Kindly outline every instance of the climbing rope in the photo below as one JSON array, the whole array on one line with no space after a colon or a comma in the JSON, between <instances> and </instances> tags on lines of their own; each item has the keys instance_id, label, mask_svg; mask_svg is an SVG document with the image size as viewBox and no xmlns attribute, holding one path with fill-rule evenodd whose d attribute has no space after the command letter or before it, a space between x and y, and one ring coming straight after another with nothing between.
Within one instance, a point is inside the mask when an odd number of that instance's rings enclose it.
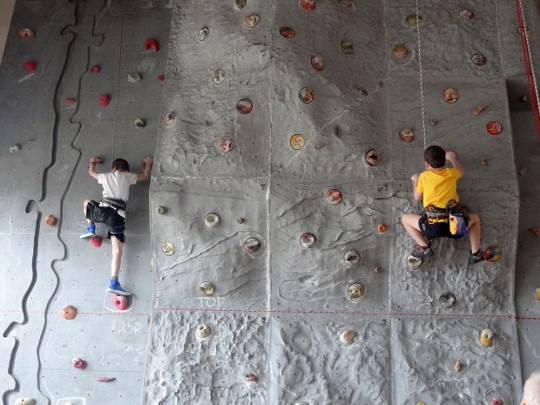
<instances>
[{"instance_id":1,"label":"climbing rope","mask_svg":"<svg viewBox=\"0 0 540 405\"><path fill-rule=\"evenodd\" d=\"M121 7L121 15L120 36L119 57L117 73L116 95L115 100L115 111L114 130L112 150L112 157L114 160L115 154L115 150L117 134L118 109L119 101L120 83L120 79L122 58L123 38L124 16L124 1L122 0Z\"/></svg>"},{"instance_id":2,"label":"climbing rope","mask_svg":"<svg viewBox=\"0 0 540 405\"><path fill-rule=\"evenodd\" d=\"M423 70L421 54L421 42L420 29L419 0L416 0L416 26L418 45L418 52L419 70L420 86L421 108L421 116L422 122L423 138L424 150L426 149L427 145L426 135L425 116L424 93L423 84Z\"/></svg>"}]
</instances>

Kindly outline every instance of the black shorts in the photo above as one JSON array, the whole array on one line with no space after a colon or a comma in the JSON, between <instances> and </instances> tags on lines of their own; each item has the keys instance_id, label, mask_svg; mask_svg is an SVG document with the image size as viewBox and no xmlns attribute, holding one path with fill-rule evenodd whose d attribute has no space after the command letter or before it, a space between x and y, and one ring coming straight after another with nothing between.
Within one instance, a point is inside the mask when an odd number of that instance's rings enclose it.
<instances>
[{"instance_id":1,"label":"black shorts","mask_svg":"<svg viewBox=\"0 0 540 405\"><path fill-rule=\"evenodd\" d=\"M427 223L427 215L424 215L419 218L418 224L421 231L428 239L434 239L442 237L446 237L455 239L459 239L465 235L458 236L452 235L450 232L449 222L445 222ZM466 222L468 220L465 218Z\"/></svg>"},{"instance_id":2,"label":"black shorts","mask_svg":"<svg viewBox=\"0 0 540 405\"><path fill-rule=\"evenodd\" d=\"M96 223L103 223L109 227L107 237L115 236L120 242L125 243L125 236L124 232L125 228L125 221L123 217L116 212L116 210L110 207L101 207L98 202L92 200L87 205L86 218Z\"/></svg>"}]
</instances>

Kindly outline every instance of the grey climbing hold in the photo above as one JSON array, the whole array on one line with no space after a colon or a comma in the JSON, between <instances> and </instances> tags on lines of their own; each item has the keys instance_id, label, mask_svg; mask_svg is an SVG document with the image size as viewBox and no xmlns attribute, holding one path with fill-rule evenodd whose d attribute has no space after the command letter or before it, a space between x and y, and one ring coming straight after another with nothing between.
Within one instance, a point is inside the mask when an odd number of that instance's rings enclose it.
<instances>
[{"instance_id":1,"label":"grey climbing hold","mask_svg":"<svg viewBox=\"0 0 540 405\"><path fill-rule=\"evenodd\" d=\"M15 401L15 405L36 405L36 400L32 398L19 398Z\"/></svg>"},{"instance_id":2,"label":"grey climbing hold","mask_svg":"<svg viewBox=\"0 0 540 405\"><path fill-rule=\"evenodd\" d=\"M310 248L314 246L317 240L316 236L314 234L310 233L305 233L301 235L300 240L301 246L305 248Z\"/></svg>"},{"instance_id":3,"label":"grey climbing hold","mask_svg":"<svg viewBox=\"0 0 540 405\"><path fill-rule=\"evenodd\" d=\"M214 284L213 284L209 282L203 282L200 286L200 290L204 295L208 296L212 296L215 292L216 289Z\"/></svg>"},{"instance_id":4,"label":"grey climbing hold","mask_svg":"<svg viewBox=\"0 0 540 405\"><path fill-rule=\"evenodd\" d=\"M255 253L261 249L262 244L260 240L254 237L248 237L244 242L243 247L246 252L251 253Z\"/></svg>"},{"instance_id":5,"label":"grey climbing hold","mask_svg":"<svg viewBox=\"0 0 540 405\"><path fill-rule=\"evenodd\" d=\"M351 299L357 299L363 296L364 294L364 287L360 282L356 282L349 285L348 290L348 294Z\"/></svg>"},{"instance_id":6,"label":"grey climbing hold","mask_svg":"<svg viewBox=\"0 0 540 405\"><path fill-rule=\"evenodd\" d=\"M135 73L130 73L128 76L128 81L132 83L140 82L142 81L142 77L139 73L133 72Z\"/></svg>"},{"instance_id":7,"label":"grey climbing hold","mask_svg":"<svg viewBox=\"0 0 540 405\"><path fill-rule=\"evenodd\" d=\"M144 119L140 118L136 118L134 121L135 126L138 128L144 128L146 125L146 123Z\"/></svg>"},{"instance_id":8,"label":"grey climbing hold","mask_svg":"<svg viewBox=\"0 0 540 405\"><path fill-rule=\"evenodd\" d=\"M197 337L202 340L208 339L210 337L211 333L211 329L208 325L204 324L200 324L197 328Z\"/></svg>"},{"instance_id":9,"label":"grey climbing hold","mask_svg":"<svg viewBox=\"0 0 540 405\"><path fill-rule=\"evenodd\" d=\"M422 258L418 258L411 255L409 255L406 260L408 268L411 270L415 270L419 268L422 264L423 263Z\"/></svg>"},{"instance_id":10,"label":"grey climbing hold","mask_svg":"<svg viewBox=\"0 0 540 405\"><path fill-rule=\"evenodd\" d=\"M158 206L156 210L158 214L163 215L167 213L168 212L168 208L164 206Z\"/></svg>"},{"instance_id":11,"label":"grey climbing hold","mask_svg":"<svg viewBox=\"0 0 540 405\"><path fill-rule=\"evenodd\" d=\"M356 264L360 262L360 254L355 250L350 250L346 251L343 257L345 264L347 267L351 267Z\"/></svg>"},{"instance_id":12,"label":"grey climbing hold","mask_svg":"<svg viewBox=\"0 0 540 405\"><path fill-rule=\"evenodd\" d=\"M208 27L204 27L200 29L198 33L198 39L199 41L203 41L208 37L209 33L209 29Z\"/></svg>"},{"instance_id":13,"label":"grey climbing hold","mask_svg":"<svg viewBox=\"0 0 540 405\"><path fill-rule=\"evenodd\" d=\"M439 304L443 307L448 308L452 307L455 303L456 302L456 298L453 293L449 292L447 292L442 294L439 298Z\"/></svg>"},{"instance_id":14,"label":"grey climbing hold","mask_svg":"<svg viewBox=\"0 0 540 405\"><path fill-rule=\"evenodd\" d=\"M174 246L171 242L167 241L161 244L161 249L164 254L168 256L169 256L173 255L175 251L175 247Z\"/></svg>"},{"instance_id":15,"label":"grey climbing hold","mask_svg":"<svg viewBox=\"0 0 540 405\"><path fill-rule=\"evenodd\" d=\"M339 339L341 343L345 345L349 345L353 343L357 335L354 331L350 330L344 330L340 335Z\"/></svg>"},{"instance_id":16,"label":"grey climbing hold","mask_svg":"<svg viewBox=\"0 0 540 405\"><path fill-rule=\"evenodd\" d=\"M238 9L243 9L246 5L247 0L234 0L235 4Z\"/></svg>"},{"instance_id":17,"label":"grey climbing hold","mask_svg":"<svg viewBox=\"0 0 540 405\"><path fill-rule=\"evenodd\" d=\"M212 77L212 82L217 85L222 83L224 80L225 76L225 72L221 69L216 69L213 74Z\"/></svg>"},{"instance_id":18,"label":"grey climbing hold","mask_svg":"<svg viewBox=\"0 0 540 405\"><path fill-rule=\"evenodd\" d=\"M10 145L9 149L11 153L15 153L19 152L21 148L20 145L16 144L11 144L13 145Z\"/></svg>"},{"instance_id":19,"label":"grey climbing hold","mask_svg":"<svg viewBox=\"0 0 540 405\"><path fill-rule=\"evenodd\" d=\"M205 218L205 224L207 227L214 228L218 227L220 223L220 218L218 214L214 213L208 213Z\"/></svg>"}]
</instances>

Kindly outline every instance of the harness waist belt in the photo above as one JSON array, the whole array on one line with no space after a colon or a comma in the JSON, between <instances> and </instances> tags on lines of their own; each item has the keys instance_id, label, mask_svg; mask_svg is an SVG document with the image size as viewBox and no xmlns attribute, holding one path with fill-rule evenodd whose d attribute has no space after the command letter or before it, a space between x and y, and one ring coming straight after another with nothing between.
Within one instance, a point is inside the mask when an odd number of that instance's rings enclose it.
<instances>
[{"instance_id":1,"label":"harness waist belt","mask_svg":"<svg viewBox=\"0 0 540 405\"><path fill-rule=\"evenodd\" d=\"M101 202L106 205L116 210L126 210L126 206L127 206L126 202L120 199L116 199L112 198L104 197Z\"/></svg>"}]
</instances>

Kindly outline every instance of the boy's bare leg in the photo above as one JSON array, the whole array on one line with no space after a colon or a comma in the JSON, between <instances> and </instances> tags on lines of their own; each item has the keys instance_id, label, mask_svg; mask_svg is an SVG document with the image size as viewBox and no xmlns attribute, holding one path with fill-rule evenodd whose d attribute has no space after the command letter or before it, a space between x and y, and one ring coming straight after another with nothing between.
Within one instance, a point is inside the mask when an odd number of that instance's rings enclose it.
<instances>
[{"instance_id":1,"label":"boy's bare leg","mask_svg":"<svg viewBox=\"0 0 540 405\"><path fill-rule=\"evenodd\" d=\"M468 226L469 235L470 239L471 251L472 253L476 253L480 248L481 226L480 218L478 214L469 214L469 218L470 218Z\"/></svg>"},{"instance_id":2,"label":"boy's bare leg","mask_svg":"<svg viewBox=\"0 0 540 405\"><path fill-rule=\"evenodd\" d=\"M428 245L423 234L420 230L418 222L421 216L416 214L404 214L401 219L402 223L409 234L419 245L423 247L427 247Z\"/></svg>"},{"instance_id":3,"label":"boy's bare leg","mask_svg":"<svg viewBox=\"0 0 540 405\"><path fill-rule=\"evenodd\" d=\"M111 269L111 279L118 280L121 264L122 255L123 251L123 243L116 237L113 234L111 237L112 252Z\"/></svg>"},{"instance_id":4,"label":"boy's bare leg","mask_svg":"<svg viewBox=\"0 0 540 405\"><path fill-rule=\"evenodd\" d=\"M85 199L83 203L83 214L86 218L87 209L87 206L90 201L91 200ZM87 219L88 224L93 224L93 221Z\"/></svg>"}]
</instances>

